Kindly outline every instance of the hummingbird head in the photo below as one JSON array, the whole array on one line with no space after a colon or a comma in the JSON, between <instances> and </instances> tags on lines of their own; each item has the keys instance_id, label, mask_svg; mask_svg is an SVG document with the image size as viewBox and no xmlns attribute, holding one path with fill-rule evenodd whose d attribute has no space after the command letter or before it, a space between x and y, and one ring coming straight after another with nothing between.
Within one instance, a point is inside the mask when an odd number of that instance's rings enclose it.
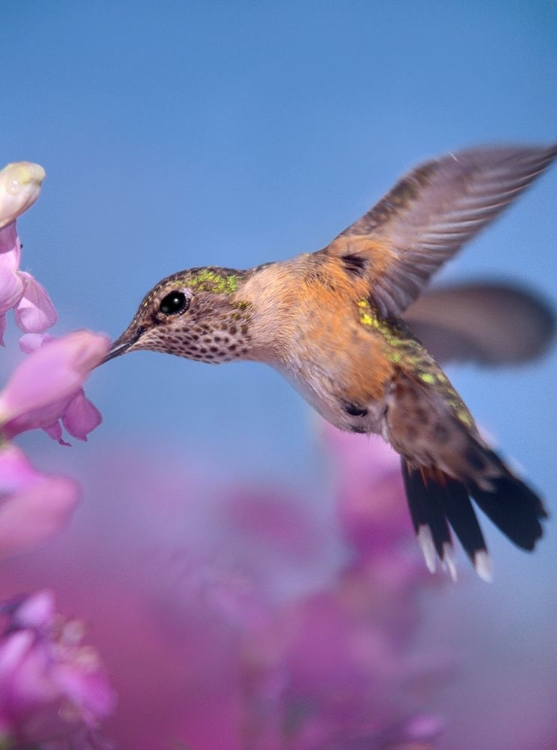
<instances>
[{"instance_id":1,"label":"hummingbird head","mask_svg":"<svg viewBox=\"0 0 557 750\"><path fill-rule=\"evenodd\" d=\"M244 358L249 351L251 304L241 299L238 293L249 272L223 268L203 267L179 272L163 279L145 296L129 326L113 344L104 361L134 350L153 350L213 364Z\"/></svg>"}]
</instances>

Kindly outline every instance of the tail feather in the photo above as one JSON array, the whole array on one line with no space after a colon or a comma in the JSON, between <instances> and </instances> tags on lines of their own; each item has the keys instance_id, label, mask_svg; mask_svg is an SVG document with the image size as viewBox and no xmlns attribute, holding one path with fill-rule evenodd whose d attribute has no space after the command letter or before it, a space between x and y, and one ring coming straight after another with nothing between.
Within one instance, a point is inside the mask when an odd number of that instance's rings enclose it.
<instances>
[{"instance_id":1,"label":"tail feather","mask_svg":"<svg viewBox=\"0 0 557 750\"><path fill-rule=\"evenodd\" d=\"M453 560L451 535L444 506L444 489L442 483L429 483L427 472L420 469L411 469L404 459L402 465L403 478L407 494L412 521L425 558L427 567L431 572L435 572L437 556L447 566L454 579L456 572Z\"/></svg>"},{"instance_id":2,"label":"tail feather","mask_svg":"<svg viewBox=\"0 0 557 750\"><path fill-rule=\"evenodd\" d=\"M489 492L476 487L470 487L470 493L480 508L501 531L515 544L520 548L530 551L534 549L536 542L543 534L541 520L548 517L538 496L524 483L512 476L504 476L493 480L494 491Z\"/></svg>"},{"instance_id":3,"label":"tail feather","mask_svg":"<svg viewBox=\"0 0 557 750\"><path fill-rule=\"evenodd\" d=\"M487 548L482 531L465 486L461 483L447 476L445 498L445 510L449 523L477 571L484 571L483 577L489 577L486 568L488 557Z\"/></svg>"},{"instance_id":4,"label":"tail feather","mask_svg":"<svg viewBox=\"0 0 557 750\"><path fill-rule=\"evenodd\" d=\"M496 466L500 475L489 480L490 489L484 489L475 483L456 480L437 468L431 467L413 467L403 457L402 470L411 517L429 569L434 572L437 556L455 578L450 526L458 538L480 577L490 581L491 575L489 558L484 538L470 498L474 500L479 507L508 538L518 546L526 550L532 550L543 533L541 522L547 515L540 498L519 479L515 477L496 454L486 448L485 453L491 465Z\"/></svg>"}]
</instances>

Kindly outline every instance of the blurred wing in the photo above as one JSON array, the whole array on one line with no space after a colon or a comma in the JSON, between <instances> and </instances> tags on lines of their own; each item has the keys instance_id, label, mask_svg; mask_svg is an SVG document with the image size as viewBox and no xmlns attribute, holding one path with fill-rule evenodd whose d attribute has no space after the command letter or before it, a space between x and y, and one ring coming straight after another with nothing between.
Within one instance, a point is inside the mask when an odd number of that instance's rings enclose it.
<instances>
[{"instance_id":1,"label":"blurred wing","mask_svg":"<svg viewBox=\"0 0 557 750\"><path fill-rule=\"evenodd\" d=\"M399 316L417 297L423 286L438 268L490 222L544 171L557 155L557 144L550 147L488 147L471 149L447 155L419 166L407 174L372 209L335 239L322 253L339 257L349 271L368 279L372 301L382 317Z\"/></svg>"},{"instance_id":2,"label":"blurred wing","mask_svg":"<svg viewBox=\"0 0 557 750\"><path fill-rule=\"evenodd\" d=\"M493 283L467 283L435 288L424 292L403 316L415 334L437 360L442 363L449 361L470 362L486 365L499 365L525 362L541 355L546 351L555 334L556 322L554 309L533 293L517 286Z\"/></svg>"}]
</instances>

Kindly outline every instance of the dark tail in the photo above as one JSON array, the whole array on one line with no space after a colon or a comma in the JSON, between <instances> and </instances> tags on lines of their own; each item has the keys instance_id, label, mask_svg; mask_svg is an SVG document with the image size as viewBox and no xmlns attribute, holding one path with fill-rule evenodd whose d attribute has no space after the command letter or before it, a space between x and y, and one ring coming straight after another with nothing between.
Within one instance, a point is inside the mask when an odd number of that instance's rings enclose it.
<instances>
[{"instance_id":1,"label":"dark tail","mask_svg":"<svg viewBox=\"0 0 557 750\"><path fill-rule=\"evenodd\" d=\"M537 541L543 534L541 522L547 515L541 500L528 486L515 476L494 452L482 446L482 456L498 475L490 477L488 481L489 489L482 488L475 481L458 481L434 467L412 467L402 458L402 470L411 517L429 569L435 571L437 557L445 564L454 579L456 574L450 527L453 530L472 562L479 576L486 580L491 580L491 568L487 547L470 498L513 543L525 550L533 550Z\"/></svg>"}]
</instances>

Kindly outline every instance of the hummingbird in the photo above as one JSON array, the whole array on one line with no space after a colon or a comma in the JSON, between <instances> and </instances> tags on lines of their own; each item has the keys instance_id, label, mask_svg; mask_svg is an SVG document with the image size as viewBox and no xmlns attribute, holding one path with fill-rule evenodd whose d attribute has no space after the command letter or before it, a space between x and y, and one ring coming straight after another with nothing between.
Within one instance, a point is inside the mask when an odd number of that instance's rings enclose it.
<instances>
[{"instance_id":1,"label":"hummingbird","mask_svg":"<svg viewBox=\"0 0 557 750\"><path fill-rule=\"evenodd\" d=\"M453 534L457 537L481 578L491 580L491 563L474 504L518 547L531 551L543 533L542 522L548 516L541 499L505 462L483 438L471 414L440 365L454 359L496 364L526 360L540 352L551 338L555 323L552 310L527 291L502 284L467 284L423 291L433 274L520 195L557 157L556 146L489 146L470 148L427 161L410 170L365 214L321 250L243 270L217 267L197 267L175 273L159 281L145 296L128 327L113 344L105 361L135 350L153 350L211 364L243 360L266 363L284 375L319 414L342 431L381 435L401 457L402 474L412 522L428 568L433 572L438 562L455 578Z\"/></svg>"}]
</instances>

